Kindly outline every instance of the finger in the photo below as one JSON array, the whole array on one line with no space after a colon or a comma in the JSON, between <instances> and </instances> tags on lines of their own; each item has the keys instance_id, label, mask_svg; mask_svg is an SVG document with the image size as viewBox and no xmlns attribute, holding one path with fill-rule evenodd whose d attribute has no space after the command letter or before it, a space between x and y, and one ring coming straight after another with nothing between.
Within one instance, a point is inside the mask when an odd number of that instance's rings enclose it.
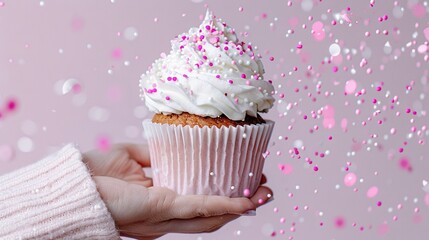
<instances>
[{"instance_id":1,"label":"finger","mask_svg":"<svg viewBox=\"0 0 429 240\"><path fill-rule=\"evenodd\" d=\"M220 228L229 222L239 217L238 215L228 214L230 215L225 215L209 217L200 217L189 219L174 219L154 224L140 223L126 226L120 229L121 235L140 238L144 236L148 237L148 232L152 236L157 236L162 235L168 233L195 233L212 232Z\"/></svg>"},{"instance_id":2,"label":"finger","mask_svg":"<svg viewBox=\"0 0 429 240\"><path fill-rule=\"evenodd\" d=\"M264 204L268 201L272 199L273 199L273 193L271 189L265 186L261 186L257 189L256 193L249 199L257 206L259 206Z\"/></svg>"},{"instance_id":3,"label":"finger","mask_svg":"<svg viewBox=\"0 0 429 240\"><path fill-rule=\"evenodd\" d=\"M261 181L260 180L260 185L267 183L267 179L265 175L266 174L262 174Z\"/></svg>"},{"instance_id":4,"label":"finger","mask_svg":"<svg viewBox=\"0 0 429 240\"><path fill-rule=\"evenodd\" d=\"M153 186L153 182L152 178L146 177L143 179L137 179L127 180L127 182L136 184L141 185L147 188L151 187Z\"/></svg>"},{"instance_id":5,"label":"finger","mask_svg":"<svg viewBox=\"0 0 429 240\"><path fill-rule=\"evenodd\" d=\"M167 231L178 233L201 233L206 232L204 233L212 232L217 230L229 222L237 219L240 215L227 214L229 215L224 215L209 217L200 217L189 219L177 219L171 220L160 226L162 231L166 232Z\"/></svg>"},{"instance_id":6,"label":"finger","mask_svg":"<svg viewBox=\"0 0 429 240\"><path fill-rule=\"evenodd\" d=\"M197 217L208 217L221 215L228 214L241 214L249 210L254 210L256 206L252 201L247 198L231 198L223 196L192 195L186 195L184 196L178 195L175 200L171 210L173 214L172 218L187 219Z\"/></svg>"},{"instance_id":7,"label":"finger","mask_svg":"<svg viewBox=\"0 0 429 240\"><path fill-rule=\"evenodd\" d=\"M121 144L120 146L125 148L129 154L131 158L138 162L142 167L150 167L150 158L148 146L144 144L140 144L124 143L126 144Z\"/></svg>"}]
</instances>

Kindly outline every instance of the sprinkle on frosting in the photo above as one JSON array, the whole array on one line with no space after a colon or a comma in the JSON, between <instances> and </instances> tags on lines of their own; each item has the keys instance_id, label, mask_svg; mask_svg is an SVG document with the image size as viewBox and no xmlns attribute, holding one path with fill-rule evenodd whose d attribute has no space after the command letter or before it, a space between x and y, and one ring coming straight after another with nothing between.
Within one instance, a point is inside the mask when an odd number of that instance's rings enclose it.
<instances>
[{"instance_id":1,"label":"sprinkle on frosting","mask_svg":"<svg viewBox=\"0 0 429 240\"><path fill-rule=\"evenodd\" d=\"M259 55L255 54L251 43L246 43L239 41L233 29L207 11L205 18L199 28L192 28L186 33L180 34L171 41L172 49L168 55L163 54L161 58L155 61L146 73L142 75L140 80L141 98L145 100L146 106L153 112L166 114L186 112L201 116L217 117L223 114L232 120L243 120L246 115L256 117L257 112L266 112L273 106L274 98L273 99L274 89L271 82L263 80L264 69Z\"/></svg>"}]
</instances>

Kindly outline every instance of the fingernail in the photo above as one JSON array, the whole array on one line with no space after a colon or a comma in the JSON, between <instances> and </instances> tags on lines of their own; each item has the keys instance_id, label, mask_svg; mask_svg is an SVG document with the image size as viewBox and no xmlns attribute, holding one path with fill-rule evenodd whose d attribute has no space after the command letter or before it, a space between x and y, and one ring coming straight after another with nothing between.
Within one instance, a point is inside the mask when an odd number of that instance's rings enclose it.
<instances>
[{"instance_id":1,"label":"fingernail","mask_svg":"<svg viewBox=\"0 0 429 240\"><path fill-rule=\"evenodd\" d=\"M274 201L274 197L273 196L271 197L267 200L265 204L267 204L273 201Z\"/></svg>"},{"instance_id":2,"label":"fingernail","mask_svg":"<svg viewBox=\"0 0 429 240\"><path fill-rule=\"evenodd\" d=\"M256 210L250 210L248 211L244 212L246 213L241 214L241 216L256 216Z\"/></svg>"}]
</instances>

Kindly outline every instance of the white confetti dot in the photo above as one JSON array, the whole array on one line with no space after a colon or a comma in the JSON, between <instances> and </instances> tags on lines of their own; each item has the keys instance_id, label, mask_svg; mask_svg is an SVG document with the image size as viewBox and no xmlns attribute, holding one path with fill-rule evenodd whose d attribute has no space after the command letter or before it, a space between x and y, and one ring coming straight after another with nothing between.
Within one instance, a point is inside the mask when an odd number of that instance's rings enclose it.
<instances>
[{"instance_id":1,"label":"white confetti dot","mask_svg":"<svg viewBox=\"0 0 429 240\"><path fill-rule=\"evenodd\" d=\"M134 116L137 118L141 119L146 117L148 113L148 111L146 107L142 106L138 106L134 108Z\"/></svg>"},{"instance_id":2,"label":"white confetti dot","mask_svg":"<svg viewBox=\"0 0 429 240\"><path fill-rule=\"evenodd\" d=\"M135 40L138 36L138 32L136 28L134 27L128 27L123 31L123 35L126 40L131 41Z\"/></svg>"},{"instance_id":3,"label":"white confetti dot","mask_svg":"<svg viewBox=\"0 0 429 240\"><path fill-rule=\"evenodd\" d=\"M88 115L90 119L91 120L97 122L104 122L108 120L110 115L109 111L106 109L96 106L89 108L89 110Z\"/></svg>"},{"instance_id":4,"label":"white confetti dot","mask_svg":"<svg viewBox=\"0 0 429 240\"><path fill-rule=\"evenodd\" d=\"M394 17L399 19L400 17L401 19L404 13L404 11L403 7L397 6L395 6L392 11Z\"/></svg>"},{"instance_id":5,"label":"white confetti dot","mask_svg":"<svg viewBox=\"0 0 429 240\"><path fill-rule=\"evenodd\" d=\"M28 153L29 152L33 151L34 147L32 139L31 139L28 137L21 137L18 141L17 143L18 149L22 152Z\"/></svg>"},{"instance_id":6,"label":"white confetti dot","mask_svg":"<svg viewBox=\"0 0 429 240\"><path fill-rule=\"evenodd\" d=\"M80 106L84 105L87 99L86 95L82 93L74 95L72 99L72 103L76 106Z\"/></svg>"},{"instance_id":7,"label":"white confetti dot","mask_svg":"<svg viewBox=\"0 0 429 240\"><path fill-rule=\"evenodd\" d=\"M304 0L301 2L301 6L304 11L308 12L312 10L313 6L313 0Z\"/></svg>"},{"instance_id":8,"label":"white confetti dot","mask_svg":"<svg viewBox=\"0 0 429 240\"><path fill-rule=\"evenodd\" d=\"M385 44L383 49L385 54L387 54L387 55L391 53L392 51L392 46L391 46L389 41L388 40Z\"/></svg>"},{"instance_id":9,"label":"white confetti dot","mask_svg":"<svg viewBox=\"0 0 429 240\"><path fill-rule=\"evenodd\" d=\"M298 139L299 140L295 140L293 144L295 146L293 147L300 148L303 146L303 141Z\"/></svg>"},{"instance_id":10,"label":"white confetti dot","mask_svg":"<svg viewBox=\"0 0 429 240\"><path fill-rule=\"evenodd\" d=\"M132 125L125 127L125 135L130 138L135 138L139 136L139 130L141 130L137 127Z\"/></svg>"},{"instance_id":11,"label":"white confetti dot","mask_svg":"<svg viewBox=\"0 0 429 240\"><path fill-rule=\"evenodd\" d=\"M62 94L64 95L70 92L76 84L79 84L77 80L72 78L71 78L67 80L63 83L62 90Z\"/></svg>"},{"instance_id":12,"label":"white confetti dot","mask_svg":"<svg viewBox=\"0 0 429 240\"><path fill-rule=\"evenodd\" d=\"M341 47L338 44L334 43L335 44L331 44L329 48L329 51L332 56L337 56L339 55L341 51Z\"/></svg>"},{"instance_id":13,"label":"white confetti dot","mask_svg":"<svg viewBox=\"0 0 429 240\"><path fill-rule=\"evenodd\" d=\"M37 131L37 126L33 121L29 120L26 120L22 122L21 127L22 132L27 135L34 135Z\"/></svg>"},{"instance_id":14,"label":"white confetti dot","mask_svg":"<svg viewBox=\"0 0 429 240\"><path fill-rule=\"evenodd\" d=\"M261 231L263 235L267 236L271 236L272 232L273 234L274 229L273 225L269 223L266 223L262 225Z\"/></svg>"}]
</instances>

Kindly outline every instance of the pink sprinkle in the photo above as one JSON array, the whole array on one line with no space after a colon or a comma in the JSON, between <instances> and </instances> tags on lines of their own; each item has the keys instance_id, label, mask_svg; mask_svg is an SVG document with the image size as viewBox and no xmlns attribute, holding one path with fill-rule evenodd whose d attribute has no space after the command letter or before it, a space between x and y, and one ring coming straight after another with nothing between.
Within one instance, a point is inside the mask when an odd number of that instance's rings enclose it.
<instances>
[{"instance_id":1,"label":"pink sprinkle","mask_svg":"<svg viewBox=\"0 0 429 240\"><path fill-rule=\"evenodd\" d=\"M246 74L242 73L244 74L241 74L241 77L244 79L246 79Z\"/></svg>"},{"instance_id":2,"label":"pink sprinkle","mask_svg":"<svg viewBox=\"0 0 429 240\"><path fill-rule=\"evenodd\" d=\"M17 104L16 100L12 99L9 99L6 104L6 110L11 111L12 111L16 110L17 106Z\"/></svg>"},{"instance_id":3,"label":"pink sprinkle","mask_svg":"<svg viewBox=\"0 0 429 240\"><path fill-rule=\"evenodd\" d=\"M412 171L412 167L410 162L408 158L404 157L399 160L399 165L401 169L411 172Z\"/></svg>"},{"instance_id":4,"label":"pink sprinkle","mask_svg":"<svg viewBox=\"0 0 429 240\"><path fill-rule=\"evenodd\" d=\"M353 80L348 80L345 85L345 90L346 94L353 94L355 92L357 85L356 81L352 79Z\"/></svg>"},{"instance_id":5,"label":"pink sprinkle","mask_svg":"<svg viewBox=\"0 0 429 240\"><path fill-rule=\"evenodd\" d=\"M111 54L111 56L115 59L120 59L122 56L122 50L119 48L117 48L113 50Z\"/></svg>"},{"instance_id":6,"label":"pink sprinkle","mask_svg":"<svg viewBox=\"0 0 429 240\"><path fill-rule=\"evenodd\" d=\"M220 79L218 78L222 77L220 75L216 75L216 78Z\"/></svg>"},{"instance_id":7,"label":"pink sprinkle","mask_svg":"<svg viewBox=\"0 0 429 240\"><path fill-rule=\"evenodd\" d=\"M213 44L217 43L218 41L219 43L219 37L213 37L209 39L209 42Z\"/></svg>"},{"instance_id":8,"label":"pink sprinkle","mask_svg":"<svg viewBox=\"0 0 429 240\"><path fill-rule=\"evenodd\" d=\"M318 166L314 166L313 169L313 170L317 172L319 170Z\"/></svg>"},{"instance_id":9,"label":"pink sprinkle","mask_svg":"<svg viewBox=\"0 0 429 240\"><path fill-rule=\"evenodd\" d=\"M210 30L212 28L208 25L205 26L206 30Z\"/></svg>"},{"instance_id":10,"label":"pink sprinkle","mask_svg":"<svg viewBox=\"0 0 429 240\"><path fill-rule=\"evenodd\" d=\"M274 61L274 57L270 57L269 59L270 61Z\"/></svg>"},{"instance_id":11,"label":"pink sprinkle","mask_svg":"<svg viewBox=\"0 0 429 240\"><path fill-rule=\"evenodd\" d=\"M168 101L171 99L169 98L171 97L167 96L164 98Z\"/></svg>"},{"instance_id":12,"label":"pink sprinkle","mask_svg":"<svg viewBox=\"0 0 429 240\"><path fill-rule=\"evenodd\" d=\"M278 164L278 168L285 174L287 175L293 172L293 166L289 164Z\"/></svg>"},{"instance_id":13,"label":"pink sprinkle","mask_svg":"<svg viewBox=\"0 0 429 240\"><path fill-rule=\"evenodd\" d=\"M338 228L344 228L345 226L345 219L342 217L337 217L335 220L335 226Z\"/></svg>"},{"instance_id":14,"label":"pink sprinkle","mask_svg":"<svg viewBox=\"0 0 429 240\"><path fill-rule=\"evenodd\" d=\"M302 44L298 44L297 47L297 49L302 49L303 47L303 45Z\"/></svg>"},{"instance_id":15,"label":"pink sprinkle","mask_svg":"<svg viewBox=\"0 0 429 240\"><path fill-rule=\"evenodd\" d=\"M425 37L428 42L429 40L429 27L428 27L426 28L425 28L423 32Z\"/></svg>"},{"instance_id":16,"label":"pink sprinkle","mask_svg":"<svg viewBox=\"0 0 429 240\"><path fill-rule=\"evenodd\" d=\"M377 207L378 205L380 207L382 204L381 200L380 202L379 200L377 203Z\"/></svg>"},{"instance_id":17,"label":"pink sprinkle","mask_svg":"<svg viewBox=\"0 0 429 240\"><path fill-rule=\"evenodd\" d=\"M316 31L320 30L320 32L323 28L324 24L320 21L315 21L317 22L314 22L312 26L312 30Z\"/></svg>"},{"instance_id":18,"label":"pink sprinkle","mask_svg":"<svg viewBox=\"0 0 429 240\"><path fill-rule=\"evenodd\" d=\"M344 184L349 187L353 186L356 183L357 177L355 173L349 172L351 173L346 174L344 178Z\"/></svg>"},{"instance_id":19,"label":"pink sprinkle","mask_svg":"<svg viewBox=\"0 0 429 240\"><path fill-rule=\"evenodd\" d=\"M338 66L334 66L332 69L333 72L338 72L338 68L339 70Z\"/></svg>"},{"instance_id":20,"label":"pink sprinkle","mask_svg":"<svg viewBox=\"0 0 429 240\"><path fill-rule=\"evenodd\" d=\"M14 154L14 149L9 145L0 145L0 162L5 162L10 161L14 158L15 152Z\"/></svg>"},{"instance_id":21,"label":"pink sprinkle","mask_svg":"<svg viewBox=\"0 0 429 240\"><path fill-rule=\"evenodd\" d=\"M376 196L378 193L378 188L376 186L372 186L374 187L369 188L367 192L367 196L368 198L372 198Z\"/></svg>"},{"instance_id":22,"label":"pink sprinkle","mask_svg":"<svg viewBox=\"0 0 429 240\"><path fill-rule=\"evenodd\" d=\"M229 84L233 84L234 83L233 80L228 80Z\"/></svg>"},{"instance_id":23,"label":"pink sprinkle","mask_svg":"<svg viewBox=\"0 0 429 240\"><path fill-rule=\"evenodd\" d=\"M412 12L415 17L419 18L423 18L425 16L426 12L426 10L424 6L420 3L417 3L412 6Z\"/></svg>"},{"instance_id":24,"label":"pink sprinkle","mask_svg":"<svg viewBox=\"0 0 429 240\"><path fill-rule=\"evenodd\" d=\"M313 34L313 38L317 41L322 41L326 38L325 37L326 34L324 30L315 30Z\"/></svg>"},{"instance_id":25,"label":"pink sprinkle","mask_svg":"<svg viewBox=\"0 0 429 240\"><path fill-rule=\"evenodd\" d=\"M243 194L245 195L243 196L249 197L250 195L250 190L248 189L244 189Z\"/></svg>"}]
</instances>

